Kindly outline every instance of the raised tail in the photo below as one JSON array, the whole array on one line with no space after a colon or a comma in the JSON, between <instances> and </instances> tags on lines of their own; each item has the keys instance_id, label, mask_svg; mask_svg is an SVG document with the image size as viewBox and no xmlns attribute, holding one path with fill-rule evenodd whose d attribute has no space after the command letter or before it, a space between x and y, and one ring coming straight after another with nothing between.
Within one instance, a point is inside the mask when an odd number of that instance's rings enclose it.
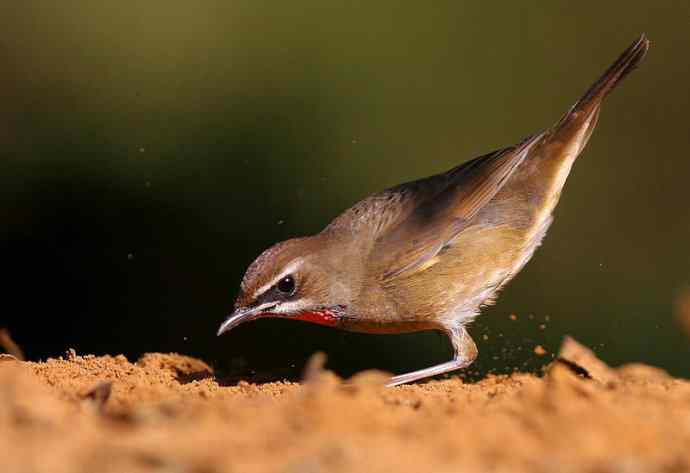
<instances>
[{"instance_id":1,"label":"raised tail","mask_svg":"<svg viewBox=\"0 0 690 473\"><path fill-rule=\"evenodd\" d=\"M645 56L649 48L649 41L643 33L635 42L624 51L621 55L589 89L571 108L563 117L556 126L557 130L573 125L577 128L586 122L590 130L594 128L601 103L606 96L633 70L638 66Z\"/></svg>"}]
</instances>

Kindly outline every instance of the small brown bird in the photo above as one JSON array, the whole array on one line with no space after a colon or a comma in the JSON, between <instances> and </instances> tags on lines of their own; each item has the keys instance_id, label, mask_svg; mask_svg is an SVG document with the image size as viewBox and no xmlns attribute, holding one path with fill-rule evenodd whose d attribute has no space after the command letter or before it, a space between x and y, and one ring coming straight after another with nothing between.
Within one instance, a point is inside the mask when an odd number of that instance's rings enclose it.
<instances>
[{"instance_id":1,"label":"small brown bird","mask_svg":"<svg viewBox=\"0 0 690 473\"><path fill-rule=\"evenodd\" d=\"M644 57L650 45L643 34L620 57L556 125L515 145L481 156L443 173L397 186L372 195L345 211L317 235L283 241L264 251L249 267L242 281L234 312L218 329L219 335L246 321L269 317L295 319L353 331L376 333L398 333L437 329L447 334L455 350L451 361L391 378L387 385L392 386L463 368L473 363L478 349L465 328L478 314L481 307L492 303L498 291L522 269L539 245L552 221L552 214L572 165L585 146L595 127L603 99Z\"/></svg>"}]
</instances>

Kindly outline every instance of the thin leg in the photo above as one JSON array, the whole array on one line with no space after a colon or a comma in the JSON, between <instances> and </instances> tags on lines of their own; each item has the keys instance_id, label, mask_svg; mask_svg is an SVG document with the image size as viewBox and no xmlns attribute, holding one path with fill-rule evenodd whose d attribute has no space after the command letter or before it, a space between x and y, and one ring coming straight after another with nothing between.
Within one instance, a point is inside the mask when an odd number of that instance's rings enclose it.
<instances>
[{"instance_id":1,"label":"thin leg","mask_svg":"<svg viewBox=\"0 0 690 473\"><path fill-rule=\"evenodd\" d=\"M464 368L470 365L476 358L478 351L474 342L464 327L455 327L445 330L453 346L454 352L454 356L452 360L447 362L419 370L394 376L385 385L390 387L415 381L432 376Z\"/></svg>"}]
</instances>

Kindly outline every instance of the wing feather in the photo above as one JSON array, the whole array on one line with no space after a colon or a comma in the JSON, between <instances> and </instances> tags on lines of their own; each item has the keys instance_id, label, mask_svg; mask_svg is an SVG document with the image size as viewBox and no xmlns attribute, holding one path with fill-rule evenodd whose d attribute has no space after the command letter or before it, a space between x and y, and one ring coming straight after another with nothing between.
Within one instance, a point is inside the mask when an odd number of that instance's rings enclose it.
<instances>
[{"instance_id":1,"label":"wing feather","mask_svg":"<svg viewBox=\"0 0 690 473\"><path fill-rule=\"evenodd\" d=\"M400 193L412 190L420 199L406 199L414 203L414 207L398 222L379 235L373 248L370 260L384 281L409 275L432 267L439 259L439 254L496 194L542 136L542 134L532 136L516 146L497 151L475 159L435 177L403 185L409 189L399 188Z\"/></svg>"}]
</instances>

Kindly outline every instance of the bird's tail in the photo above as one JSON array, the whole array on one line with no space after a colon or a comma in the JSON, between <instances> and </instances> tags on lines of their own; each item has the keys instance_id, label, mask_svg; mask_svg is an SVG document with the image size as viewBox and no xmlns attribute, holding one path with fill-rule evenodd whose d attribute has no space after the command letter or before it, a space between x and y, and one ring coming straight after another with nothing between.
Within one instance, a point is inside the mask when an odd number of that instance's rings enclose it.
<instances>
[{"instance_id":1,"label":"bird's tail","mask_svg":"<svg viewBox=\"0 0 690 473\"><path fill-rule=\"evenodd\" d=\"M649 48L649 41L643 33L635 42L624 51L621 55L589 89L571 108L563 117L555 127L559 131L573 127L578 130L583 124L587 123L590 132L594 128L601 103L606 96L633 70L638 66L645 56Z\"/></svg>"}]
</instances>

